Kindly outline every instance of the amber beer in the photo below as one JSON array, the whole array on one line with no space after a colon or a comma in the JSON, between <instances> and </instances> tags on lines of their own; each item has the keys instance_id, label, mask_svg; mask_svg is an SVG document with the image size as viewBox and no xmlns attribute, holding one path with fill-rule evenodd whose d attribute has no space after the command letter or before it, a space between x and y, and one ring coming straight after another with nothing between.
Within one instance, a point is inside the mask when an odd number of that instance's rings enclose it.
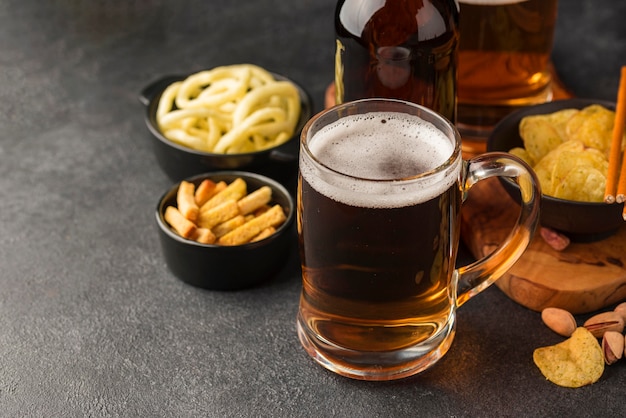
<instances>
[{"instance_id":1,"label":"amber beer","mask_svg":"<svg viewBox=\"0 0 626 418\"><path fill-rule=\"evenodd\" d=\"M297 220L303 282L297 321L298 336L307 353L321 365L343 376L366 380L392 380L414 375L432 366L449 350L455 334L456 310L504 274L519 258L530 243L539 219L540 193L534 173L519 158L500 153L485 153L466 161L462 159L461 138L454 125L431 109L406 101L375 98L344 103L322 111L309 120L302 130L300 151L297 202ZM475 183L495 176L512 178L520 187L520 214L507 237L491 254L469 265L455 268L460 231L460 209L462 198Z\"/></svg>"},{"instance_id":2,"label":"amber beer","mask_svg":"<svg viewBox=\"0 0 626 418\"><path fill-rule=\"evenodd\" d=\"M462 132L466 128L473 125L490 127L500 118L514 107L549 101L552 95L549 62L557 13L557 0L460 0L460 26L461 34L459 52L458 75L459 126Z\"/></svg>"},{"instance_id":3,"label":"amber beer","mask_svg":"<svg viewBox=\"0 0 626 418\"><path fill-rule=\"evenodd\" d=\"M335 67L336 101L340 103L370 97L380 97L401 99L429 107L453 122L456 117L456 79L459 30L458 26L459 12L455 0L433 0L426 2L418 0L379 1L339 0L335 12L336 52Z\"/></svg>"},{"instance_id":4,"label":"amber beer","mask_svg":"<svg viewBox=\"0 0 626 418\"><path fill-rule=\"evenodd\" d=\"M309 145L312 153L323 164L345 174L337 175L320 168L307 156L301 157L301 172L298 197L299 213L298 220L302 266L303 284L299 318L300 335L304 345L316 345L337 361L350 352L378 353L377 360L382 368L390 366L419 343L434 348L447 338L454 322L451 318L452 301L449 289L459 225L457 214L460 206L459 163L453 169L426 180L392 181L412 177L439 167L453 154L453 142L432 125L415 116L380 112L346 117L315 134Z\"/></svg>"}]
</instances>

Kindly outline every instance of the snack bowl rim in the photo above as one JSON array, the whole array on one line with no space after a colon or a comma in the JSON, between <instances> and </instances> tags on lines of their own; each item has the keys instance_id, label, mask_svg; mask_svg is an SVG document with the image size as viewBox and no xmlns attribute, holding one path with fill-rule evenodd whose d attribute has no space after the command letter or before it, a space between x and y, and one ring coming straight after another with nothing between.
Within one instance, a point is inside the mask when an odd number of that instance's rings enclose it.
<instances>
[{"instance_id":1,"label":"snack bowl rim","mask_svg":"<svg viewBox=\"0 0 626 418\"><path fill-rule=\"evenodd\" d=\"M601 202L588 202L569 200L542 194L540 219L543 226L562 232L571 237L576 241L593 241L605 238L615 233L624 222L621 214L622 210L620 205ZM487 152L499 151L508 152L516 146L524 146L519 133L519 124L522 118L526 116L546 114L569 108L580 109L593 104L601 105L611 110L615 110L615 102L605 100L585 98L570 98L557 100L527 107L516 110L505 117L495 126L487 141ZM499 180L508 194L519 204L519 187L513 180L500 177Z\"/></svg>"},{"instance_id":2,"label":"snack bowl rim","mask_svg":"<svg viewBox=\"0 0 626 418\"><path fill-rule=\"evenodd\" d=\"M260 241L233 246L225 246L214 244L205 244L183 238L168 225L164 218L164 210L175 201L177 191L183 179L171 186L158 200L155 215L162 252L169 270L182 281L197 287L214 290L238 290L254 286L268 279L282 268L288 257L293 243L290 231L294 223L295 213L294 199L283 185L268 177L255 173L231 170L202 173L183 180L197 185L204 179L231 181L238 177L244 179L249 187L250 192L266 184L272 188L272 202L280 204L286 212L286 220L272 235Z\"/></svg>"}]
</instances>

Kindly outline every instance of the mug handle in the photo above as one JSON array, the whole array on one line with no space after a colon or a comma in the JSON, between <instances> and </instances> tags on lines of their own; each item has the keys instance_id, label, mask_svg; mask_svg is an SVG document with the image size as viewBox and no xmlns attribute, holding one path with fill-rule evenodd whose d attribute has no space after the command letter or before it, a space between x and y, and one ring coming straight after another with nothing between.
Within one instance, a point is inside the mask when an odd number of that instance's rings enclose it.
<instances>
[{"instance_id":1,"label":"mug handle","mask_svg":"<svg viewBox=\"0 0 626 418\"><path fill-rule=\"evenodd\" d=\"M519 186L521 195L521 211L514 227L506 239L492 253L473 263L459 268L455 272L457 279L457 291L456 306L459 307L468 300L485 289L503 275L522 255L530 243L539 221L541 192L538 180L535 174L525 162L510 154L493 152L480 155L465 162L464 172L465 176L462 180L463 202L470 188L479 181L493 177L508 177L514 180Z\"/></svg>"}]
</instances>

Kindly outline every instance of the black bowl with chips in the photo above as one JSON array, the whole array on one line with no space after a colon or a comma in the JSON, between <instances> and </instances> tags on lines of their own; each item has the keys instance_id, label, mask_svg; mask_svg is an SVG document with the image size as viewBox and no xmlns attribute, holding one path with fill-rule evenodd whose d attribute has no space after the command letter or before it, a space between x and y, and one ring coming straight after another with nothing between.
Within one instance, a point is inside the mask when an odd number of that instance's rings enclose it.
<instances>
[{"instance_id":1,"label":"black bowl with chips","mask_svg":"<svg viewBox=\"0 0 626 418\"><path fill-rule=\"evenodd\" d=\"M583 202L563 199L542 195L541 212L541 225L556 230L568 236L572 241L583 242L589 242L603 239L615 233L624 223L621 204L608 204L600 202ZM576 98L555 101L527 107L512 113L499 122L491 133L487 143L487 151L500 151L509 152L512 148L524 146L519 130L519 124L525 116L548 114L565 109L582 109L593 104L598 104L610 110L615 110L615 103L600 100ZM508 178L498 178L506 191L519 204L519 188L517 184Z\"/></svg>"},{"instance_id":2,"label":"black bowl with chips","mask_svg":"<svg viewBox=\"0 0 626 418\"><path fill-rule=\"evenodd\" d=\"M277 81L289 81L295 85L299 93L301 107L300 116L293 135L288 141L276 147L254 152L235 154L210 153L193 149L172 141L165 137L160 130L156 118L156 113L162 93L170 84L184 79L191 75L170 75L164 76L152 82L143 89L140 94L140 102L146 106L145 123L151 135L154 153L160 166L173 181L179 181L185 178L210 171L225 170L241 170L263 174L284 183L295 183L299 150L299 135L304 125L312 115L313 104L309 93L299 84L281 74L271 73Z\"/></svg>"},{"instance_id":3,"label":"black bowl with chips","mask_svg":"<svg viewBox=\"0 0 626 418\"><path fill-rule=\"evenodd\" d=\"M288 258L290 252L297 244L293 226L295 214L294 201L288 191L279 183L267 177L255 173L236 171L224 171L198 175L185 179L197 186L205 179L210 179L216 182L222 180L229 184L237 178L243 179L247 184L248 193L267 185L272 189L272 205L278 204L282 207L286 217L285 222L277 228L273 234L262 240L234 246L224 246L216 244L203 244L181 237L165 220L164 213L168 206L176 206L177 193L181 182L174 185L162 195L158 202L155 215L163 254L169 270L182 281L197 287L213 290L238 290L252 287L270 279L280 271Z\"/></svg>"}]
</instances>

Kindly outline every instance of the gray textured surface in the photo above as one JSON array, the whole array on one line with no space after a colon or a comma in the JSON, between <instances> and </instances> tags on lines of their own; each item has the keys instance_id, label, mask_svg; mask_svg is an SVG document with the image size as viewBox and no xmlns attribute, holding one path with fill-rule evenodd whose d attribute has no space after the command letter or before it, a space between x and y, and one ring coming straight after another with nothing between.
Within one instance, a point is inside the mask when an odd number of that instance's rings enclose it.
<instances>
[{"instance_id":1,"label":"gray textured surface","mask_svg":"<svg viewBox=\"0 0 626 418\"><path fill-rule=\"evenodd\" d=\"M362 383L335 376L313 363L301 350L294 331L300 285L296 253L292 253L281 275L256 289L232 293L212 292L188 287L169 274L160 253L153 216L157 199L172 182L159 169L151 150L137 94L148 82L164 74L187 72L229 63L253 62L303 82L321 108L324 89L333 74L332 0L92 1L56 1L6 0L0 3L0 245L0 416L94 416L347 416L351 417L428 416L624 416L623 389L626 384L626 362L610 367L598 384L576 390L563 389L546 382L532 363L532 349L561 340L541 325L539 315L513 303L493 286L460 310L457 337L448 355L432 369L417 377L394 383ZM614 100L619 65L626 64L624 23L626 1L562 0L554 62L564 81L578 95Z\"/></svg>"}]
</instances>

